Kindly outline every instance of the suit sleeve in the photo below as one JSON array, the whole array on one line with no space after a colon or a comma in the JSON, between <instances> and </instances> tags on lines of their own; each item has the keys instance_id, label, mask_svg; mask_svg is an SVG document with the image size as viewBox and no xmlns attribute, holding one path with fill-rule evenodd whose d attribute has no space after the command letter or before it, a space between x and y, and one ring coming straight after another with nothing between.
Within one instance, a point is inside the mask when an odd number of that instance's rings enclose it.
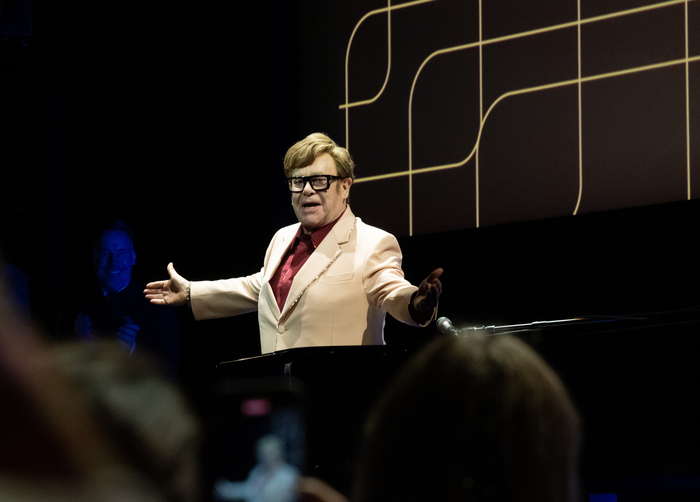
<instances>
[{"instance_id":1,"label":"suit sleeve","mask_svg":"<svg viewBox=\"0 0 700 502\"><path fill-rule=\"evenodd\" d=\"M411 318L408 307L411 297L418 288L407 281L401 268L402 256L398 242L394 236L387 233L383 233L366 257L364 273L364 284L368 299L372 304L384 310L400 321L413 326L420 326Z\"/></svg>"},{"instance_id":2,"label":"suit sleeve","mask_svg":"<svg viewBox=\"0 0 700 502\"><path fill-rule=\"evenodd\" d=\"M199 281L191 283L191 302L193 314L196 320L211 319L229 317L246 313L257 311L263 271L262 270L256 274L245 277L214 281Z\"/></svg>"},{"instance_id":3,"label":"suit sleeve","mask_svg":"<svg viewBox=\"0 0 700 502\"><path fill-rule=\"evenodd\" d=\"M268 246L265 256L263 266L258 273L244 277L213 281L199 281L191 283L191 304L193 314L196 320L213 319L234 316L257 311L261 290L263 286L266 269L270 264L273 249L281 236L295 231L292 225L277 232Z\"/></svg>"}]
</instances>

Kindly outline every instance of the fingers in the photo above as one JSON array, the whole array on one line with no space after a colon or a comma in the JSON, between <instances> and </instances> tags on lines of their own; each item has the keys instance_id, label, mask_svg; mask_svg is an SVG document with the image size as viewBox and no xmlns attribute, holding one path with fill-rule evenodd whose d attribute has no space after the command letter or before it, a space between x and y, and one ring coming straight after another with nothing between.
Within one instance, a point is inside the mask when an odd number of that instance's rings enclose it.
<instances>
[{"instance_id":1,"label":"fingers","mask_svg":"<svg viewBox=\"0 0 700 502\"><path fill-rule=\"evenodd\" d=\"M436 287L432 286L426 292L421 301L421 305L423 310L430 309L434 308L437 304L441 293Z\"/></svg>"},{"instance_id":2,"label":"fingers","mask_svg":"<svg viewBox=\"0 0 700 502\"><path fill-rule=\"evenodd\" d=\"M158 305L170 305L177 306L186 304L186 296L185 292L188 283L186 279L179 275L175 270L172 262L166 266L171 279L163 281L159 281L148 283L145 290L143 292L146 299L150 300L150 303Z\"/></svg>"},{"instance_id":3,"label":"fingers","mask_svg":"<svg viewBox=\"0 0 700 502\"><path fill-rule=\"evenodd\" d=\"M429 285L436 285L441 288L441 282L440 282L439 278L443 273L443 269L441 268L437 268L439 269L436 269L424 280L422 284Z\"/></svg>"},{"instance_id":4,"label":"fingers","mask_svg":"<svg viewBox=\"0 0 700 502\"><path fill-rule=\"evenodd\" d=\"M431 310L437 306L439 298L442 292L442 285L439 278L443 273L443 268L437 268L420 284L418 302L416 307L419 312L424 312Z\"/></svg>"},{"instance_id":5,"label":"fingers","mask_svg":"<svg viewBox=\"0 0 700 502\"><path fill-rule=\"evenodd\" d=\"M146 288L143 292L146 299L150 300L150 302L159 305L165 305L165 298L164 294L165 282L161 282L151 283L147 284Z\"/></svg>"},{"instance_id":6,"label":"fingers","mask_svg":"<svg viewBox=\"0 0 700 502\"><path fill-rule=\"evenodd\" d=\"M443 270L440 268L435 268L425 281L428 285L436 287L439 292L442 292L442 284L439 278L442 274Z\"/></svg>"},{"instance_id":7,"label":"fingers","mask_svg":"<svg viewBox=\"0 0 700 502\"><path fill-rule=\"evenodd\" d=\"M144 293L148 292L152 293L155 292L159 292L163 290L167 281L159 281L155 282L152 282L147 284Z\"/></svg>"},{"instance_id":8,"label":"fingers","mask_svg":"<svg viewBox=\"0 0 700 502\"><path fill-rule=\"evenodd\" d=\"M443 273L443 269L441 268L437 268L439 269L436 269L430 274L426 280L426 281L431 282L438 279ZM437 282L439 283L439 279Z\"/></svg>"},{"instance_id":9,"label":"fingers","mask_svg":"<svg viewBox=\"0 0 700 502\"><path fill-rule=\"evenodd\" d=\"M146 299L150 300L151 303L158 305L166 305L165 296L170 287L170 280L162 280L148 283L145 290L143 292ZM167 266L167 270L170 277L172 279L174 275L178 275L175 270L172 261Z\"/></svg>"},{"instance_id":10,"label":"fingers","mask_svg":"<svg viewBox=\"0 0 700 502\"><path fill-rule=\"evenodd\" d=\"M438 298L441 293L441 287L437 284L429 284L426 293L426 297L433 298Z\"/></svg>"},{"instance_id":11,"label":"fingers","mask_svg":"<svg viewBox=\"0 0 700 502\"><path fill-rule=\"evenodd\" d=\"M171 279L175 279L181 277L176 271L172 262L170 262L167 267L167 270Z\"/></svg>"},{"instance_id":12,"label":"fingers","mask_svg":"<svg viewBox=\"0 0 700 502\"><path fill-rule=\"evenodd\" d=\"M443 273L443 269L441 268L436 269L425 279L421 285L423 287L426 294L436 288L438 295L442 290L442 286L441 282L439 278Z\"/></svg>"},{"instance_id":13,"label":"fingers","mask_svg":"<svg viewBox=\"0 0 700 502\"><path fill-rule=\"evenodd\" d=\"M184 277L177 273L172 262L168 264L167 269L171 279L167 283L167 288L172 292L177 293L184 290L188 282Z\"/></svg>"},{"instance_id":14,"label":"fingers","mask_svg":"<svg viewBox=\"0 0 700 502\"><path fill-rule=\"evenodd\" d=\"M164 289L165 284L162 282L157 283L149 283L146 288L143 292L146 299L150 301L150 303L158 305L165 305L167 304L165 300Z\"/></svg>"},{"instance_id":15,"label":"fingers","mask_svg":"<svg viewBox=\"0 0 700 502\"><path fill-rule=\"evenodd\" d=\"M146 290L143 292L152 294L159 293L168 286L170 280L161 280L159 281L150 282L146 286ZM171 280L175 277L180 277L176 271L172 262L167 265L167 270Z\"/></svg>"}]
</instances>

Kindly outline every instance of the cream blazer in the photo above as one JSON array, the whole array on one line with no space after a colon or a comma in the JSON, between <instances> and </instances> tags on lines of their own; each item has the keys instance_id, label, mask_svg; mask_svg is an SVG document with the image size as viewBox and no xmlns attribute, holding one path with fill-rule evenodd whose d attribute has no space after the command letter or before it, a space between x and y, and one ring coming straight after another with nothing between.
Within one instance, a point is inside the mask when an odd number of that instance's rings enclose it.
<instances>
[{"instance_id":1,"label":"cream blazer","mask_svg":"<svg viewBox=\"0 0 700 502\"><path fill-rule=\"evenodd\" d=\"M417 326L408 312L409 299L417 289L405 279L401 267L402 255L396 238L391 234L363 223L348 207L331 231L314 251L294 279L284 308L280 311L269 283L293 241L299 227L299 223L280 229L273 238L267 250L262 269L254 275L227 280L191 282L191 303L194 316L196 320L228 317L258 310L262 354L295 347L376 344L385 344L383 332L386 312L406 324ZM435 319L437 308L429 321Z\"/></svg>"}]
</instances>

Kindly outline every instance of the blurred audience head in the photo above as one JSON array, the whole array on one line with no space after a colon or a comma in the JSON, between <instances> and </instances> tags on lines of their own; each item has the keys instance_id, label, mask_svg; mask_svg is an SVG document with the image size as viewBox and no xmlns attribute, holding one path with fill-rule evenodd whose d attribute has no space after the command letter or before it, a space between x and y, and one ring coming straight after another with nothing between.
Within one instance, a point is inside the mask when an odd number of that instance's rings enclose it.
<instances>
[{"instance_id":1,"label":"blurred audience head","mask_svg":"<svg viewBox=\"0 0 700 502\"><path fill-rule=\"evenodd\" d=\"M56 345L53 350L58 365L68 376L73 391L86 401L107 435L116 446L123 461L154 483L170 501L193 501L199 497L199 429L198 424L178 388L168 381L151 359L140 354L128 355L114 340L88 344L77 342Z\"/></svg>"},{"instance_id":2,"label":"blurred audience head","mask_svg":"<svg viewBox=\"0 0 700 502\"><path fill-rule=\"evenodd\" d=\"M164 378L144 356L128 356L113 342L51 346L28 325L5 298L5 288L0 284L0 439L0 501L106 502L126 500L140 502L198 500L200 492L198 481L198 426L175 387Z\"/></svg>"},{"instance_id":3,"label":"blurred audience head","mask_svg":"<svg viewBox=\"0 0 700 502\"><path fill-rule=\"evenodd\" d=\"M559 378L549 366L525 343L507 335L488 337L473 335L465 338L443 337L432 342L412 360L387 389L369 421L356 481L354 502L404 501L514 502L518 501L565 502L575 500L578 494L577 458L579 441L579 420L577 412Z\"/></svg>"}]
</instances>

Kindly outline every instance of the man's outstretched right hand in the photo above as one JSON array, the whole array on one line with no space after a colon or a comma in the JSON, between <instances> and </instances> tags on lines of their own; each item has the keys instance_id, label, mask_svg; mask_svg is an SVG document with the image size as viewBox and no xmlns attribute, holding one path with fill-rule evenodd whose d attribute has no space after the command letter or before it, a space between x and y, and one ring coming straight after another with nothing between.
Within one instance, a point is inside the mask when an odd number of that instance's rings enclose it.
<instances>
[{"instance_id":1,"label":"man's outstretched right hand","mask_svg":"<svg viewBox=\"0 0 700 502\"><path fill-rule=\"evenodd\" d=\"M172 261L167 267L170 278L169 280L160 281L148 283L144 292L146 299L149 299L151 303L159 305L166 305L179 306L187 303L186 291L188 286L188 281L178 274L175 270Z\"/></svg>"}]
</instances>

